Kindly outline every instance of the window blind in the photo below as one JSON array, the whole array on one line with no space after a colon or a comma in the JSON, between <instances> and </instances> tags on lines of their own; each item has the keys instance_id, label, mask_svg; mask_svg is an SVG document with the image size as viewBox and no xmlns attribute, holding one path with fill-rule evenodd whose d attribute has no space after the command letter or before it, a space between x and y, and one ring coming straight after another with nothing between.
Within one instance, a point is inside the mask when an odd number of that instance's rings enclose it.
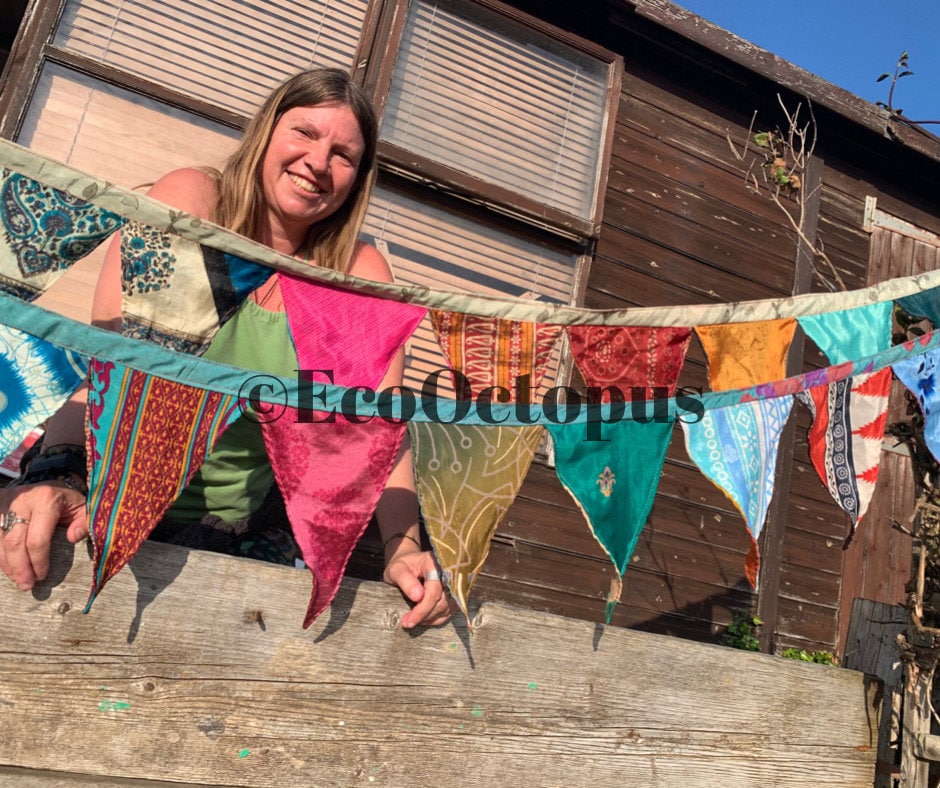
<instances>
[{"instance_id":1,"label":"window blind","mask_svg":"<svg viewBox=\"0 0 940 788\"><path fill-rule=\"evenodd\" d=\"M398 283L425 286L435 289L536 299L557 303L571 303L578 261L576 256L545 247L528 240L470 220L454 212L426 204L386 188L377 188L363 230L364 239L376 245L389 261ZM428 374L447 367L429 320L425 318L407 348L406 385L418 390ZM560 354L556 351L545 385L553 385ZM442 384L450 381L445 375Z\"/></svg>"},{"instance_id":2,"label":"window blind","mask_svg":"<svg viewBox=\"0 0 940 788\"><path fill-rule=\"evenodd\" d=\"M368 0L201 0L197 3L177 0L68 0L54 40L55 45L221 107L250 117L271 88L291 74L314 65L339 67L349 71L353 66Z\"/></svg>"},{"instance_id":3,"label":"window blind","mask_svg":"<svg viewBox=\"0 0 940 788\"><path fill-rule=\"evenodd\" d=\"M42 70L17 140L21 144L89 173L128 188L151 182L170 170L186 166L219 166L234 148L239 132L53 63L46 62Z\"/></svg>"},{"instance_id":4,"label":"window blind","mask_svg":"<svg viewBox=\"0 0 940 788\"><path fill-rule=\"evenodd\" d=\"M381 138L420 155L584 219L591 219L596 198L610 65L487 10L455 1L416 0L410 8L381 128Z\"/></svg>"}]
</instances>

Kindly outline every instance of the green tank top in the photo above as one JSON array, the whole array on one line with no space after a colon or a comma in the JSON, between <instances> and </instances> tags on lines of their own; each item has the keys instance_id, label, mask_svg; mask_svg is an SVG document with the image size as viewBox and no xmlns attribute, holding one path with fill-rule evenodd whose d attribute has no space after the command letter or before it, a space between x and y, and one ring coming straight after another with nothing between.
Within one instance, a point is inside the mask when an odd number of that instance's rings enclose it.
<instances>
[{"instance_id":1,"label":"green tank top","mask_svg":"<svg viewBox=\"0 0 940 788\"><path fill-rule=\"evenodd\" d=\"M210 512L228 522L245 518L260 505L274 480L263 441L260 424L243 414L225 430L208 458L168 512L168 517L185 522L195 522ZM202 357L242 368L291 378L296 374L297 361L285 313L265 310L247 298L235 315L219 329Z\"/></svg>"}]
</instances>

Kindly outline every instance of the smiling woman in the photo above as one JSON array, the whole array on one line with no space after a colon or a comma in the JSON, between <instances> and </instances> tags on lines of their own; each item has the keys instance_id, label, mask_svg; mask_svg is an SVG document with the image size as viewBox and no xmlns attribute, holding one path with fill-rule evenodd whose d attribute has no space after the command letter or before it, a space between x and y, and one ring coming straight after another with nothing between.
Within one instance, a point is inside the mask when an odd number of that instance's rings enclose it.
<instances>
[{"instance_id":1,"label":"smiling woman","mask_svg":"<svg viewBox=\"0 0 940 788\"><path fill-rule=\"evenodd\" d=\"M393 279L387 262L375 248L358 240L373 182L376 153L376 124L370 102L340 69L318 69L297 74L275 89L248 126L242 142L220 172L191 168L178 169L157 180L147 195L174 208L218 223L285 254L360 277L387 282ZM178 347L204 329L205 342L194 346L208 358L287 377L311 354L310 315L285 307L284 287L288 303L303 304L309 283L256 268L254 289L219 280L218 264L201 251L194 260L164 247L145 226L128 227L110 244L96 288L92 317L97 324ZM294 471L310 459L277 452L305 450L304 424L279 425L276 440L245 413L223 432L203 466L154 530L156 539L238 555L258 556L292 564L298 556L311 560L301 536L295 544L278 488L297 493ZM369 484L351 483L349 506L362 508L357 522L336 524L348 511L327 513L327 522L312 525L358 538L374 510L385 545L386 581L398 586L415 607L400 621L405 627L446 622L452 610L432 554L421 549L411 451L403 423L363 441L363 435L317 433L317 440L331 442L335 460L333 487L367 476ZM57 475L30 473L54 453L83 456L84 409L98 406L110 372L102 367L92 378L93 397L83 388L47 425L45 445L18 481L0 495L0 511L16 513L0 539L0 568L25 591L48 573L50 539L57 525L66 526L73 542L87 536L81 462ZM385 349L364 373L383 388L401 384L404 363L403 338L377 327L359 340ZM338 580L349 553L337 543L329 560ZM274 453L291 473L277 478L268 458ZM355 339L343 340L343 350L360 359ZM377 456L387 457L380 471L373 467ZM325 314L318 319L337 322L343 316ZM359 452L359 444L372 446L368 455ZM329 586L318 574L315 585ZM317 605L327 598L317 590Z\"/></svg>"}]
</instances>

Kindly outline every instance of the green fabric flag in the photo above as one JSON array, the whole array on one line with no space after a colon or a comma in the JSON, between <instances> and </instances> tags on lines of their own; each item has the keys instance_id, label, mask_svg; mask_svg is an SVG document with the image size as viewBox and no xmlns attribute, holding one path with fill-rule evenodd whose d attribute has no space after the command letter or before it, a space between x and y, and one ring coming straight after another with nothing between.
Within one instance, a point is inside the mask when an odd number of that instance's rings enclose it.
<instances>
[{"instance_id":1,"label":"green fabric flag","mask_svg":"<svg viewBox=\"0 0 940 788\"><path fill-rule=\"evenodd\" d=\"M604 424L603 441L586 439L584 424L550 424L548 428L554 441L557 477L580 507L595 538L611 559L618 575L612 580L605 613L608 624L622 589L622 579L652 506L673 428L673 421L651 421L647 423L629 420Z\"/></svg>"}]
</instances>

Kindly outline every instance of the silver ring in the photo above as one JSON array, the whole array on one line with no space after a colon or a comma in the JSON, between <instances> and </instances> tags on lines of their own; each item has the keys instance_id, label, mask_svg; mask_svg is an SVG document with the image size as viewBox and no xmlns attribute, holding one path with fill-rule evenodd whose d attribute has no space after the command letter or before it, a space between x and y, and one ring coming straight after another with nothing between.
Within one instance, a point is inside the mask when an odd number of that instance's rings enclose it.
<instances>
[{"instance_id":1,"label":"silver ring","mask_svg":"<svg viewBox=\"0 0 940 788\"><path fill-rule=\"evenodd\" d=\"M426 581L440 581L441 577L440 573L436 570L432 570L427 572L425 578Z\"/></svg>"},{"instance_id":2,"label":"silver ring","mask_svg":"<svg viewBox=\"0 0 940 788\"><path fill-rule=\"evenodd\" d=\"M26 518L19 517L14 511L10 510L0 516L0 530L5 534L9 532L16 524L21 523L28 524L29 520Z\"/></svg>"}]
</instances>

